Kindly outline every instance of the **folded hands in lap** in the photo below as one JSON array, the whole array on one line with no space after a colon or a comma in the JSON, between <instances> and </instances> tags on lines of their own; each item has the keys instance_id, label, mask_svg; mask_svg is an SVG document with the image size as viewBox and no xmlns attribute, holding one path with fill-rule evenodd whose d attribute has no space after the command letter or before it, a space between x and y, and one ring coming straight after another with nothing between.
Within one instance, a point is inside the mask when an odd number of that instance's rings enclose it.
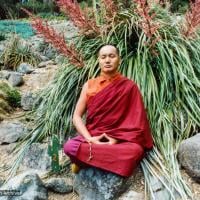
<instances>
[{"instance_id":1,"label":"folded hands in lap","mask_svg":"<svg viewBox=\"0 0 200 200\"><path fill-rule=\"evenodd\" d=\"M95 136L91 137L87 140L89 143L98 144L105 144L112 145L117 143L117 140L116 139L109 136L105 133L102 134L98 136Z\"/></svg>"}]
</instances>

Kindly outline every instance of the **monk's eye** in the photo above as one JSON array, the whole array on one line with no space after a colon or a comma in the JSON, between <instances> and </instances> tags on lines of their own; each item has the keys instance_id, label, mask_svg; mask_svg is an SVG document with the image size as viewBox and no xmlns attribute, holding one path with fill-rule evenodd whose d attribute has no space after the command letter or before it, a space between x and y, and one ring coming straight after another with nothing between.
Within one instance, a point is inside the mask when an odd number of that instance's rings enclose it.
<instances>
[{"instance_id":1,"label":"monk's eye","mask_svg":"<svg viewBox=\"0 0 200 200\"><path fill-rule=\"evenodd\" d=\"M113 58L116 56L113 54L111 54L110 57Z\"/></svg>"},{"instance_id":2,"label":"monk's eye","mask_svg":"<svg viewBox=\"0 0 200 200\"><path fill-rule=\"evenodd\" d=\"M101 56L101 59L105 59L107 57L105 56Z\"/></svg>"}]
</instances>

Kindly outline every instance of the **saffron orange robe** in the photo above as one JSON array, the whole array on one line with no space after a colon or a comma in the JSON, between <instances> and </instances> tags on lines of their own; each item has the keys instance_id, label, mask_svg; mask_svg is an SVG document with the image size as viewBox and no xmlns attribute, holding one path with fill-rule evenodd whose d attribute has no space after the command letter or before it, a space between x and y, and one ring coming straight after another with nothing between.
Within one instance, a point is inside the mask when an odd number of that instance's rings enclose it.
<instances>
[{"instance_id":1,"label":"saffron orange robe","mask_svg":"<svg viewBox=\"0 0 200 200\"><path fill-rule=\"evenodd\" d=\"M103 80L106 78L99 77L95 80L103 85L97 92L89 87L88 92L86 127L92 136L97 136L103 133L118 140L118 143L113 145L103 144L92 144L91 151L92 159L88 159L90 155L90 146L83 136L79 135L66 142L64 146L64 152L70 157L72 161L79 164L82 163L115 173L119 175L127 177L131 175L134 170L145 155L145 151L150 150L153 146L153 142L150 129L141 95L137 86L134 82L120 75L117 75L110 80ZM90 79L87 85L90 85Z\"/></svg>"}]
</instances>

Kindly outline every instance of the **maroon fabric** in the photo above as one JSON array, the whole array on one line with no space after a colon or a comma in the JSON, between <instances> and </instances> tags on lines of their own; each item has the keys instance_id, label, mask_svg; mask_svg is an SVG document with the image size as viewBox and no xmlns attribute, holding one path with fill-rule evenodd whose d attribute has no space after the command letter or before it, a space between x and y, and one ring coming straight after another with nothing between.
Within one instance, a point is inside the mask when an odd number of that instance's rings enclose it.
<instances>
[{"instance_id":1,"label":"maroon fabric","mask_svg":"<svg viewBox=\"0 0 200 200\"><path fill-rule=\"evenodd\" d=\"M78 136L68 141L64 146L64 150L67 155L85 163L102 169L110 171L123 176L130 176L132 172L144 156L144 152L151 149L153 145L153 142L148 122L141 95L137 86L134 82L124 77L113 82L89 100L87 107L87 113L86 126L91 135L94 136L104 133L108 134L111 137L118 139L119 143L114 145L110 145L102 144L98 145L92 144L92 160L88 161L89 153L89 145L82 136Z\"/></svg>"}]
</instances>

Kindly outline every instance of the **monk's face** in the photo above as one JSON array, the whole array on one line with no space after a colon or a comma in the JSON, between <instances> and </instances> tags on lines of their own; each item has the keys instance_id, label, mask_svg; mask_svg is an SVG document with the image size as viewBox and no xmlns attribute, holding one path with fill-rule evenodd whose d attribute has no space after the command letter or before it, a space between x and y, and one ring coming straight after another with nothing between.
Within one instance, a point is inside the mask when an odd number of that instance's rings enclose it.
<instances>
[{"instance_id":1,"label":"monk's face","mask_svg":"<svg viewBox=\"0 0 200 200\"><path fill-rule=\"evenodd\" d=\"M104 46L100 49L99 54L98 61L99 59L99 65L103 73L115 73L117 70L120 62L120 58L116 48L115 47L110 45L105 45L107 46Z\"/></svg>"}]
</instances>

